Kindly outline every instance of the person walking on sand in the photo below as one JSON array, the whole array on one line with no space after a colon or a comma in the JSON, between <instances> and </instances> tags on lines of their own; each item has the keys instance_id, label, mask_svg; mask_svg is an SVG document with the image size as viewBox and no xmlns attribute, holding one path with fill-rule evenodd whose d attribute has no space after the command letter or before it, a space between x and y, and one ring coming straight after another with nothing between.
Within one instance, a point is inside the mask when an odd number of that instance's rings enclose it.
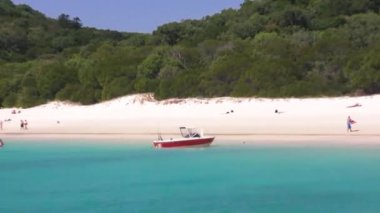
<instances>
[{"instance_id":1,"label":"person walking on sand","mask_svg":"<svg viewBox=\"0 0 380 213\"><path fill-rule=\"evenodd\" d=\"M24 125L25 125L23 120L21 120L20 123L20 128L21 130L24 129Z\"/></svg>"},{"instance_id":2,"label":"person walking on sand","mask_svg":"<svg viewBox=\"0 0 380 213\"><path fill-rule=\"evenodd\" d=\"M350 116L348 116L347 121L347 132L352 132L352 124L353 124L357 123L353 120L352 120Z\"/></svg>"}]
</instances>

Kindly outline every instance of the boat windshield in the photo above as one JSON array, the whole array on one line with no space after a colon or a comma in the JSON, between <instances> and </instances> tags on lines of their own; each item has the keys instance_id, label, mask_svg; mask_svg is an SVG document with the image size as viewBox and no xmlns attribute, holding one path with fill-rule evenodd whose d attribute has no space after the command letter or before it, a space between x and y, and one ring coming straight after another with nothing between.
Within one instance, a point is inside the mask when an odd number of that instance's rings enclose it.
<instances>
[{"instance_id":1,"label":"boat windshield","mask_svg":"<svg viewBox=\"0 0 380 213\"><path fill-rule=\"evenodd\" d=\"M180 127L181 135L186 138L202 137L201 136L201 134L199 130L195 128L192 128Z\"/></svg>"}]
</instances>

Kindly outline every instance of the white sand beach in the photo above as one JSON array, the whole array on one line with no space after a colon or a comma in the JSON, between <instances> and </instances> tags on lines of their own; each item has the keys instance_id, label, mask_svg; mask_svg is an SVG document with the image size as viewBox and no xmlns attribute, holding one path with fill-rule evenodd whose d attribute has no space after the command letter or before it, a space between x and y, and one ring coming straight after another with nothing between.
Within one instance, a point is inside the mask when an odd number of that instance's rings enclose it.
<instances>
[{"instance_id":1,"label":"white sand beach","mask_svg":"<svg viewBox=\"0 0 380 213\"><path fill-rule=\"evenodd\" d=\"M203 128L206 135L215 135L219 138L242 138L246 137L274 140L287 138L293 140L298 137L313 139L324 137L330 138L335 136L338 140L349 141L357 141L358 136L374 143L380 142L380 95L356 97L316 98L297 99L299 98L281 99L249 98L234 98L226 97L206 99L173 99L161 101L156 101L151 94L140 94L127 96L94 105L84 106L69 103L55 102L27 109L9 108L0 109L0 117L2 124L1 137L43 137L47 135L61 136L74 134L78 136L94 135L101 136L117 136L121 138L130 138L138 135L153 139L159 131L163 136L176 135L180 126ZM357 122L352 126L353 132L347 132L346 122L348 115ZM28 120L28 130L20 128L20 120ZM17 114L11 114L14 109Z\"/></svg>"}]
</instances>

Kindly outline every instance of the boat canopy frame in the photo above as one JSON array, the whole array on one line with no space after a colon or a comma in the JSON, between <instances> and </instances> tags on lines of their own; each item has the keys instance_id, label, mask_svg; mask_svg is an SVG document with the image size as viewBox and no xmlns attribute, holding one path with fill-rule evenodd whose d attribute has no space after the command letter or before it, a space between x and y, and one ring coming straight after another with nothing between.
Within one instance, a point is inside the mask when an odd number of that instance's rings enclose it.
<instances>
[{"instance_id":1,"label":"boat canopy frame","mask_svg":"<svg viewBox=\"0 0 380 213\"><path fill-rule=\"evenodd\" d=\"M198 138L203 137L203 131L201 129L193 128L180 127L180 131L182 136L185 138Z\"/></svg>"}]
</instances>

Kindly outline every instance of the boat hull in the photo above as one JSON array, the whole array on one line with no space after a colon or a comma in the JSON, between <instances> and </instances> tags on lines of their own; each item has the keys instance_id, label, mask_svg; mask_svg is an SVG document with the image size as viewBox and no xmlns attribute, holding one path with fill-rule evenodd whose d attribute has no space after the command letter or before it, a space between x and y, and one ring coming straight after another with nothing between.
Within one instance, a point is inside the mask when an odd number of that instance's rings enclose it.
<instances>
[{"instance_id":1,"label":"boat hull","mask_svg":"<svg viewBox=\"0 0 380 213\"><path fill-rule=\"evenodd\" d=\"M204 137L200 138L193 138L177 140L158 140L153 142L153 146L157 148L167 148L186 147L201 147L208 146L213 142L214 138L215 137Z\"/></svg>"}]
</instances>

